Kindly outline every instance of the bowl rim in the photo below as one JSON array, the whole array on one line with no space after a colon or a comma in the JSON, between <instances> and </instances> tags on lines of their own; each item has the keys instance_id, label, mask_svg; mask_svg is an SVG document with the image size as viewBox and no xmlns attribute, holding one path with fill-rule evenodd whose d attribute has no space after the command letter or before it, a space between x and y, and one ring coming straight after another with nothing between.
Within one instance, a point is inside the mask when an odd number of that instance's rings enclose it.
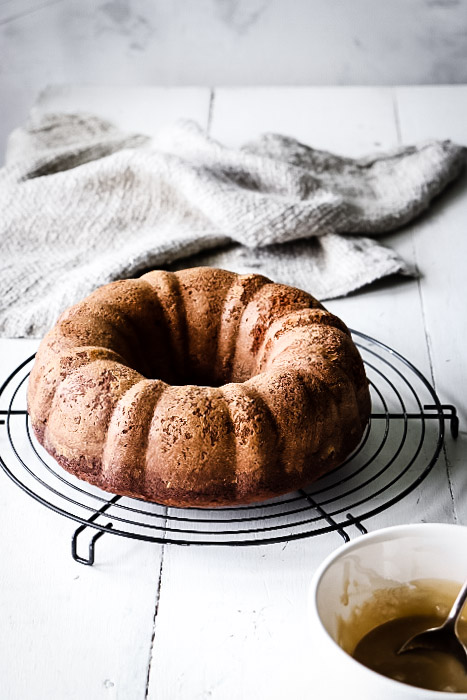
<instances>
[{"instance_id":1,"label":"bowl rim","mask_svg":"<svg viewBox=\"0 0 467 700\"><path fill-rule=\"evenodd\" d=\"M344 659L353 666L356 672L367 673L379 683L387 686L388 690L405 688L407 693L415 691L419 696L420 700L438 699L467 700L467 693L455 693L425 689L398 681L385 676L365 666L356 660L339 645L328 632L321 619L318 609L317 597L320 584L324 575L331 565L343 555L359 548L363 542L384 542L399 539L407 535L423 533L424 537L430 536L430 532L464 531L464 535L467 539L467 526L451 523L414 523L390 526L357 536L349 542L344 543L326 557L317 568L311 580L308 593L308 621L314 625L318 624L322 633L333 648L339 658Z\"/></svg>"}]
</instances>

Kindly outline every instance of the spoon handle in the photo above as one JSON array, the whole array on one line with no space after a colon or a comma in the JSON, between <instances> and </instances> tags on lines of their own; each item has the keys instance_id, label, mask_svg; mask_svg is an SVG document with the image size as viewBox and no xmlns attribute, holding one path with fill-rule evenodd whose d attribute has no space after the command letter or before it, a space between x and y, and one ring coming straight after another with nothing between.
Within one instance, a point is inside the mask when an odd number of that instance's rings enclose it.
<instances>
[{"instance_id":1,"label":"spoon handle","mask_svg":"<svg viewBox=\"0 0 467 700\"><path fill-rule=\"evenodd\" d=\"M450 610L446 620L445 625L448 626L455 627L467 599L467 580L466 580L460 590Z\"/></svg>"}]
</instances>

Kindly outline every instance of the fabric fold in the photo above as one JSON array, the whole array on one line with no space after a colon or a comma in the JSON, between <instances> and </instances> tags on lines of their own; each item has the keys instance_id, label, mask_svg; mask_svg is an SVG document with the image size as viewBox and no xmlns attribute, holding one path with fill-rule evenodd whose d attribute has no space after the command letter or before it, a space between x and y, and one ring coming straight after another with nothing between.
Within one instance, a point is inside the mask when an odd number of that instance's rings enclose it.
<instances>
[{"instance_id":1,"label":"fabric fold","mask_svg":"<svg viewBox=\"0 0 467 700\"><path fill-rule=\"evenodd\" d=\"M323 299L344 295L389 274L415 274L397 254L368 237L396 229L416 217L463 168L466 149L446 141L435 141L356 159L346 158L308 147L291 138L269 133L239 149L228 148L209 138L196 123L180 122L162 129L154 140L139 134L125 134L109 122L94 115L33 113L27 126L11 134L6 165L0 172L0 334L11 337L40 336L54 323L59 313L100 285L119 278L136 276L149 268L209 264L240 272L260 272L278 281L299 286Z\"/></svg>"}]
</instances>

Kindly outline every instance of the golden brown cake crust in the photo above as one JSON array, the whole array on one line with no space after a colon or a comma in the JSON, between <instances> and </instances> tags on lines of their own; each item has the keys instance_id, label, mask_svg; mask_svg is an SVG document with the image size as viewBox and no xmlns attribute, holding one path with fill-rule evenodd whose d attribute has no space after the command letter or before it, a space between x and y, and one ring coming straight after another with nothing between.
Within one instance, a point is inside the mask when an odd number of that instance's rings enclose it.
<instances>
[{"instance_id":1,"label":"golden brown cake crust","mask_svg":"<svg viewBox=\"0 0 467 700\"><path fill-rule=\"evenodd\" d=\"M28 411L37 439L62 467L78 477L111 492L175 506L214 506L244 504L273 497L304 486L340 464L359 443L370 413L370 398L362 361L345 325L321 306L311 295L294 288L274 283L259 275L240 275L212 268L194 268L174 273L154 271L136 280L123 280L106 285L63 313L40 345L28 386Z\"/></svg>"}]
</instances>

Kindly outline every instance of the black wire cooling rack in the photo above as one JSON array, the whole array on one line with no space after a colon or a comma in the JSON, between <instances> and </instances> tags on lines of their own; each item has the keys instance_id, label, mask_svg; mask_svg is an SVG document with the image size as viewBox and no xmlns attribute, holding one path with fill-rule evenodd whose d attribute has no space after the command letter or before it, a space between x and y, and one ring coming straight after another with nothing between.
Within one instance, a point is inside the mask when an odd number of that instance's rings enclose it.
<instances>
[{"instance_id":1,"label":"black wire cooling rack","mask_svg":"<svg viewBox=\"0 0 467 700\"><path fill-rule=\"evenodd\" d=\"M430 383L407 359L386 345L354 330L353 337L363 358L372 393L372 410L371 419L359 446L344 464L309 487L263 503L240 507L177 509L126 497L112 496L68 474L45 452L32 435L26 409L26 385L34 356L30 357L12 372L0 389L0 400L8 407L0 412L7 439L1 441L0 464L8 476L30 496L62 515L80 523L72 538L72 557L84 564L94 564L95 542L106 532L155 543L186 545L259 545L287 541L336 531L347 541L347 528L352 525L366 533L362 521L390 507L418 486L433 467L442 449L445 433L445 420L449 421L452 436L457 438L459 422L453 405L442 405ZM77 552L78 537L87 527L98 531L90 538L88 555L84 557Z\"/></svg>"}]
</instances>

